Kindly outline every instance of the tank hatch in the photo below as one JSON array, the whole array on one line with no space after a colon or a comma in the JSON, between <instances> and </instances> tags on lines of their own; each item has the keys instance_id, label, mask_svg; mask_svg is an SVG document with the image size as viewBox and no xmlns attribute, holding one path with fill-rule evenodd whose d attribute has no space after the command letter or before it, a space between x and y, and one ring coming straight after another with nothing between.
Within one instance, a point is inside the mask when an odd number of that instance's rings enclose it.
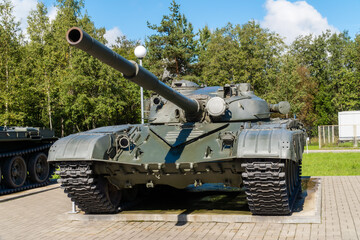
<instances>
[{"instance_id":1,"label":"tank hatch","mask_svg":"<svg viewBox=\"0 0 360 240\"><path fill-rule=\"evenodd\" d=\"M199 88L201 87L197 84L193 82L186 80L175 80L177 81L173 81L171 85L172 88Z\"/></svg>"}]
</instances>

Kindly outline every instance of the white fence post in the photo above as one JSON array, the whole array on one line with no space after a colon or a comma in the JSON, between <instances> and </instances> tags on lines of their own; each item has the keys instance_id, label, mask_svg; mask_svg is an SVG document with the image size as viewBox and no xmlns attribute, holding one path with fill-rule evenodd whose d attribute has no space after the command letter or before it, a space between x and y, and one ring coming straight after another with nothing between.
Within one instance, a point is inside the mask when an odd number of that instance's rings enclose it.
<instances>
[{"instance_id":1,"label":"white fence post","mask_svg":"<svg viewBox=\"0 0 360 240\"><path fill-rule=\"evenodd\" d=\"M318 137L319 145L319 149L321 149L321 128L322 127L318 126Z\"/></svg>"},{"instance_id":2,"label":"white fence post","mask_svg":"<svg viewBox=\"0 0 360 240\"><path fill-rule=\"evenodd\" d=\"M306 139L306 143L307 155L309 153L308 144L310 139L308 136Z\"/></svg>"},{"instance_id":3,"label":"white fence post","mask_svg":"<svg viewBox=\"0 0 360 240\"><path fill-rule=\"evenodd\" d=\"M358 147L357 138L357 126L355 125L353 125L353 129L354 139L354 147Z\"/></svg>"}]
</instances>

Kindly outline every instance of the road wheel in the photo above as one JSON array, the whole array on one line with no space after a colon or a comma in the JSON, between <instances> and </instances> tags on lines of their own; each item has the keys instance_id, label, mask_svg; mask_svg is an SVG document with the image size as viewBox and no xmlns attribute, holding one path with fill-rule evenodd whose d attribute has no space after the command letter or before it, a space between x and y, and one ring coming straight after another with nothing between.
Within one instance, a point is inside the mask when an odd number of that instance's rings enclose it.
<instances>
[{"instance_id":1,"label":"road wheel","mask_svg":"<svg viewBox=\"0 0 360 240\"><path fill-rule=\"evenodd\" d=\"M5 180L7 186L11 188L16 188L20 187L25 183L27 175L27 169L25 161L21 156L14 156L14 157L7 159L4 164L3 170L4 182Z\"/></svg>"},{"instance_id":2,"label":"road wheel","mask_svg":"<svg viewBox=\"0 0 360 240\"><path fill-rule=\"evenodd\" d=\"M30 159L28 165L29 174L30 178L33 182L39 183L43 183L44 182L48 179L49 175L49 163L47 162L47 158L46 154L42 153L38 153L30 157Z\"/></svg>"}]
</instances>

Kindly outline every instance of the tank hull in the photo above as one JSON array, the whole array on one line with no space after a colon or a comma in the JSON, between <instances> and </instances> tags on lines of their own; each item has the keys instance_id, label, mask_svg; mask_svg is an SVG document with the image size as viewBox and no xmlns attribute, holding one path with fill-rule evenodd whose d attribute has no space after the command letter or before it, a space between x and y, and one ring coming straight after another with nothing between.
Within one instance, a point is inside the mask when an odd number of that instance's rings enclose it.
<instances>
[{"instance_id":1,"label":"tank hull","mask_svg":"<svg viewBox=\"0 0 360 240\"><path fill-rule=\"evenodd\" d=\"M77 176L75 169L62 172L62 182L65 187L73 188L72 179L80 177L80 182L87 182L92 179L90 185L98 179L105 179L118 190L127 189L132 189L138 186L144 186L151 188L157 185L167 185L177 188L185 188L191 184L199 186L205 183L222 183L227 186L238 187L247 187L249 206L257 194L251 186L255 184L260 192L268 188L268 184L275 184L274 188L278 189L282 193L277 192L271 193L275 198L258 211L254 208L253 214L289 214L294 199L299 190L300 184L300 170L304 141L304 133L297 122L293 120L275 120L254 123L247 122L219 123L192 123L168 125L123 125L99 128L87 132L71 135L56 142L49 151L49 161L57 163L64 169L69 169L74 166L87 168L91 173L82 180L83 176ZM119 147L119 139L127 137L129 145L125 147ZM72 198L80 202L84 202L78 198L75 189ZM91 213L93 209L86 205L82 207ZM291 186L289 195L286 189L288 182ZM282 195L286 195L285 208ZM264 202L269 197L260 196ZM277 209L272 205L282 205ZM117 212L114 207L110 212Z\"/></svg>"}]
</instances>

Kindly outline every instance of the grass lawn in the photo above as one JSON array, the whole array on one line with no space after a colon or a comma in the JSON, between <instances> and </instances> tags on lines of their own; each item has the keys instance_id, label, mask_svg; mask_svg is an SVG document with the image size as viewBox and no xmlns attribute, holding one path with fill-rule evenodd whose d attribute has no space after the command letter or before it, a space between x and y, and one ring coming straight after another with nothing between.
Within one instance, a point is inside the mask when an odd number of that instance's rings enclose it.
<instances>
[{"instance_id":1,"label":"grass lawn","mask_svg":"<svg viewBox=\"0 0 360 240\"><path fill-rule=\"evenodd\" d=\"M302 175L305 176L337 176L356 175L360 175L360 153L354 153L348 152L350 153L315 153L303 154Z\"/></svg>"},{"instance_id":2,"label":"grass lawn","mask_svg":"<svg viewBox=\"0 0 360 240\"><path fill-rule=\"evenodd\" d=\"M332 150L349 149L360 149L360 141L358 144L359 147L355 148L353 145L355 144L352 142L343 142L345 143L333 144L329 144L322 146L321 150ZM315 142L310 144L309 143L308 149L311 150L319 150L319 146L317 142ZM306 151L306 146L304 147L305 151Z\"/></svg>"}]
</instances>

